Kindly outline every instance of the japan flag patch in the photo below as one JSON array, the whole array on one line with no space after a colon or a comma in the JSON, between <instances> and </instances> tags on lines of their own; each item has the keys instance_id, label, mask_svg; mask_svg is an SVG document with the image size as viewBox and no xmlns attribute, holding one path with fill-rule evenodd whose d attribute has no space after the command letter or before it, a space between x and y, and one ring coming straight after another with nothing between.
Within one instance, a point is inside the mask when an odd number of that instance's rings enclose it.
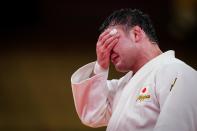
<instances>
[{"instance_id":1,"label":"japan flag patch","mask_svg":"<svg viewBox=\"0 0 197 131\"><path fill-rule=\"evenodd\" d=\"M139 96L138 96L136 101L137 101L141 102L146 100L146 101L150 99L151 98L150 91L150 87L149 86L145 86L141 88L140 91Z\"/></svg>"}]
</instances>

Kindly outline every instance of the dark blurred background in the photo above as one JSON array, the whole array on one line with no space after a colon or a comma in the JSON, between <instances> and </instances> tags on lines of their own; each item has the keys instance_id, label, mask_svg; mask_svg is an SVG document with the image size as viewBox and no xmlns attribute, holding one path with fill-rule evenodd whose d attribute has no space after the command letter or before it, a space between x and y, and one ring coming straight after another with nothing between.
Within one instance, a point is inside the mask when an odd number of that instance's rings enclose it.
<instances>
[{"instance_id":1,"label":"dark blurred background","mask_svg":"<svg viewBox=\"0 0 197 131\"><path fill-rule=\"evenodd\" d=\"M105 128L101 128L95 129L84 126L80 121L75 110L71 89L70 78L73 72L83 65L96 60L95 46L99 34L98 29L104 19L113 11L122 8L137 8L149 14L155 26L160 42L160 46L163 51L172 49L176 51L176 56L197 70L197 61L196 56L197 42L196 38L197 30L197 0L165 0L161 1L157 0L124 0L118 1L112 0L104 1L83 1L49 0L25 0L9 1L0 1L0 80L0 130L3 131L83 131L105 131ZM117 78L123 75L116 72L112 65L110 74L110 78Z\"/></svg>"}]
</instances>

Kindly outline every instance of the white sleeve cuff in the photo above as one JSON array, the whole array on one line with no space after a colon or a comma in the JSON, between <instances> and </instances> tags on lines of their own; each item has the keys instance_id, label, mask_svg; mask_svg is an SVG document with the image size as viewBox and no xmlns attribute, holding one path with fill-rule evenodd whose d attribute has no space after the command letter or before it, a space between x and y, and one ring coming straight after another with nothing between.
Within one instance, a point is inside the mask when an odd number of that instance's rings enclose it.
<instances>
[{"instance_id":1,"label":"white sleeve cuff","mask_svg":"<svg viewBox=\"0 0 197 131\"><path fill-rule=\"evenodd\" d=\"M96 61L94 69L94 74L96 74L103 73L108 71L108 69L105 69L100 66L97 61Z\"/></svg>"}]
</instances>

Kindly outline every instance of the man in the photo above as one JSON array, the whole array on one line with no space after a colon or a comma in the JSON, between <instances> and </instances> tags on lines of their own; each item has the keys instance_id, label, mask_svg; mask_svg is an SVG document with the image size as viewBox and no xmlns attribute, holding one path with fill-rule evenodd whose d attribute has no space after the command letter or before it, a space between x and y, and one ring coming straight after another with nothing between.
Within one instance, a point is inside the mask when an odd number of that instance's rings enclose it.
<instances>
[{"instance_id":1,"label":"man","mask_svg":"<svg viewBox=\"0 0 197 131\"><path fill-rule=\"evenodd\" d=\"M72 88L76 110L82 122L91 127L96 127L107 126L107 131L191 131L197 131L197 101L195 93L197 92L197 75L196 71L174 56L174 51L168 51L164 53L160 50L154 28L148 16L139 10L126 9L122 9L114 12L106 19L101 27L101 34L98 39L96 48L97 56L97 61L87 64L76 71L71 78ZM109 68L110 60L114 65L117 71L122 72L126 72L126 75L119 79L107 80Z\"/></svg>"}]
</instances>

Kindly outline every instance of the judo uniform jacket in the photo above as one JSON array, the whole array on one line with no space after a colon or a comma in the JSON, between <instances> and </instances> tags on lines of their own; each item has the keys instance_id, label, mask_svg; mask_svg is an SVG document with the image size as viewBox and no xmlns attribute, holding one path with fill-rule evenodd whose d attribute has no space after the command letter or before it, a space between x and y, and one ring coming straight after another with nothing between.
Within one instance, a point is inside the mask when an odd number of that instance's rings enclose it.
<instances>
[{"instance_id":1,"label":"judo uniform jacket","mask_svg":"<svg viewBox=\"0 0 197 131\"><path fill-rule=\"evenodd\" d=\"M93 76L91 75L95 68L95 62L90 63L80 68L72 75L71 79L72 89L76 110L79 117L84 124L91 127L96 127L107 126L107 131L180 131L197 131L197 74L195 70L180 60L175 58L174 51L167 51L151 60L142 67L133 75L132 71L128 72L126 75L119 79L108 80L108 70L98 72Z\"/></svg>"}]
</instances>

